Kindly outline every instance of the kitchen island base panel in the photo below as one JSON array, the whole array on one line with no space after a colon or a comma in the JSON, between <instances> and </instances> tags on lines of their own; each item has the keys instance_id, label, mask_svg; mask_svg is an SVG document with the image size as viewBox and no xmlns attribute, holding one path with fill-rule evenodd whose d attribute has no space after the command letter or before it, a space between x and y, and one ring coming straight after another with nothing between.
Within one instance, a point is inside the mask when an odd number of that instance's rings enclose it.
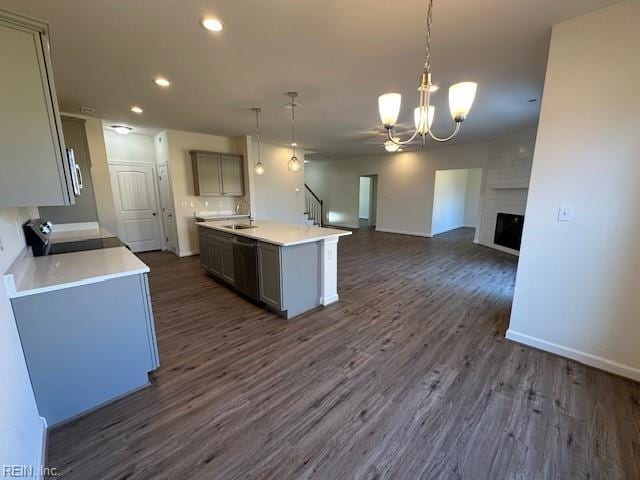
<instances>
[{"instance_id":1,"label":"kitchen island base panel","mask_svg":"<svg viewBox=\"0 0 640 480\"><path fill-rule=\"evenodd\" d=\"M327 306L338 301L339 297L337 291L337 246L339 237L333 237L322 240L321 244L321 282L320 305Z\"/></svg>"}]
</instances>

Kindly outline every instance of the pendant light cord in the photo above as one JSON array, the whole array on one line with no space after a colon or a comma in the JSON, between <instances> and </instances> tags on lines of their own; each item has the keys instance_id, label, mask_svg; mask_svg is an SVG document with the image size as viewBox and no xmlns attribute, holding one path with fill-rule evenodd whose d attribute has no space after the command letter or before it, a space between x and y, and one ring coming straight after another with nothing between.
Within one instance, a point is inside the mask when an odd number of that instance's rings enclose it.
<instances>
[{"instance_id":1,"label":"pendant light cord","mask_svg":"<svg viewBox=\"0 0 640 480\"><path fill-rule=\"evenodd\" d=\"M297 156L296 155L296 148L295 127L295 98L292 94L291 100L292 114L292 147L293 157Z\"/></svg>"},{"instance_id":2,"label":"pendant light cord","mask_svg":"<svg viewBox=\"0 0 640 480\"><path fill-rule=\"evenodd\" d=\"M256 119L256 130L257 142L258 146L257 153L258 164L262 163L261 162L260 141L260 126L259 117L261 110L262 109L256 108L255 107Z\"/></svg>"}]
</instances>

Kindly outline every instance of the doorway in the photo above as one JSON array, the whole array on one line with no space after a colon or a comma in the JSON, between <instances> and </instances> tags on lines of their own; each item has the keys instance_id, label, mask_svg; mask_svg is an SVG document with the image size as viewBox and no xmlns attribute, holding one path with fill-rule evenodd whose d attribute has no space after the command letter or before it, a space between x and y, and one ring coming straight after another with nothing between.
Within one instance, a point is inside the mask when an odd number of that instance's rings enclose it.
<instances>
[{"instance_id":1,"label":"doorway","mask_svg":"<svg viewBox=\"0 0 640 480\"><path fill-rule=\"evenodd\" d=\"M153 165L111 164L109 168L120 237L134 252L139 252L162 249L162 242L161 231L159 218L156 185L154 180L155 174Z\"/></svg>"},{"instance_id":2,"label":"doorway","mask_svg":"<svg viewBox=\"0 0 640 480\"><path fill-rule=\"evenodd\" d=\"M358 212L359 228L371 228L375 227L377 213L376 209L377 203L377 175L367 175L359 177L359 195Z\"/></svg>"},{"instance_id":3,"label":"doorway","mask_svg":"<svg viewBox=\"0 0 640 480\"><path fill-rule=\"evenodd\" d=\"M482 168L468 169L440 170L435 171L435 180L431 232L435 236L456 229L466 227L477 229L479 223L482 174Z\"/></svg>"},{"instance_id":4,"label":"doorway","mask_svg":"<svg viewBox=\"0 0 640 480\"><path fill-rule=\"evenodd\" d=\"M160 200L161 214L165 235L165 246L167 250L177 253L176 227L169 173L167 164L160 164L158 167L158 186L160 194Z\"/></svg>"}]
</instances>

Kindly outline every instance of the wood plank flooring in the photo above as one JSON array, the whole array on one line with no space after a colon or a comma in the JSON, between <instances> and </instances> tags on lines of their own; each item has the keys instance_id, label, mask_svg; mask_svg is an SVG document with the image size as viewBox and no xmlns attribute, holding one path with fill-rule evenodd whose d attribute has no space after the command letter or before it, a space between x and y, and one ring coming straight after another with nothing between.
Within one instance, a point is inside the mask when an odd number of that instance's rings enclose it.
<instances>
[{"instance_id":1,"label":"wood plank flooring","mask_svg":"<svg viewBox=\"0 0 640 480\"><path fill-rule=\"evenodd\" d=\"M140 255L151 268L151 284L161 363L151 386L55 430L50 437L49 466L56 466L64 479L419 479L640 479L640 384L504 340L514 287L515 258L472 244L472 231L461 229L429 239L362 230L339 241L339 303L288 322L249 303L202 274L196 257L180 259L161 252Z\"/></svg>"}]
</instances>

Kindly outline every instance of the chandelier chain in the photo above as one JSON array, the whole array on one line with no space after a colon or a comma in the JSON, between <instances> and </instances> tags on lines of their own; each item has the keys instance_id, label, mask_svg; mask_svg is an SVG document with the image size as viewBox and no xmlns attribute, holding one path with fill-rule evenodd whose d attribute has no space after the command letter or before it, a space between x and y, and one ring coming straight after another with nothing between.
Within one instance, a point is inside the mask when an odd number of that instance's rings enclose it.
<instances>
[{"instance_id":1,"label":"chandelier chain","mask_svg":"<svg viewBox=\"0 0 640 480\"><path fill-rule=\"evenodd\" d=\"M430 65L431 43L431 32L432 16L433 0L429 0L428 3L427 17L426 42L426 49L424 69L427 73L430 73Z\"/></svg>"}]
</instances>

